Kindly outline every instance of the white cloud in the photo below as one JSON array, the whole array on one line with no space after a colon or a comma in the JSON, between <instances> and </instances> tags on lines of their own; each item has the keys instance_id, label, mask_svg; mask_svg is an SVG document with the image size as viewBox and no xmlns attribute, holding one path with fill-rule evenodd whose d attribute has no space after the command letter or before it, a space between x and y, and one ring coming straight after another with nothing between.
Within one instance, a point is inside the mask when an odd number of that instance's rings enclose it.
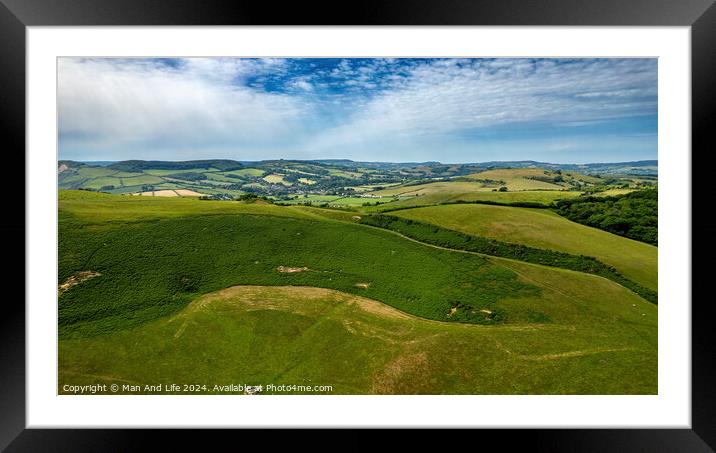
<instances>
[{"instance_id":1,"label":"white cloud","mask_svg":"<svg viewBox=\"0 0 716 453\"><path fill-rule=\"evenodd\" d=\"M224 141L228 143L247 141L254 143L271 142L292 136L302 130L301 118L306 115L306 105L287 95L262 92L231 83L236 79L255 74L259 65L263 68L280 67L280 61L188 59L180 69L154 62L127 62L113 59L83 60L65 58L59 60L58 88L59 123L62 136L69 141L82 141L115 145L152 142L163 143L167 146L178 145L197 146Z\"/></svg>"}]
</instances>

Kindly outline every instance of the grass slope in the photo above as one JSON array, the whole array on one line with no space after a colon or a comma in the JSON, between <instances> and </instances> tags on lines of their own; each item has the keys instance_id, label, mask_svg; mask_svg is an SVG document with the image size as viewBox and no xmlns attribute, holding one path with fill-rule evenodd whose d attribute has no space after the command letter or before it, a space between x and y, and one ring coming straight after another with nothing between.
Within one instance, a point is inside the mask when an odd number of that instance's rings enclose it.
<instances>
[{"instance_id":1,"label":"grass slope","mask_svg":"<svg viewBox=\"0 0 716 453\"><path fill-rule=\"evenodd\" d=\"M134 384L266 384L333 385L333 393L582 394L655 394L657 390L657 307L605 278L510 260L440 250L356 223L355 213L337 210L167 198L113 196L89 192L59 191L60 284L73 276L81 277L60 296L59 386L101 383ZM278 266L309 268L296 273L278 272ZM452 322L461 319L490 325Z\"/></svg>"},{"instance_id":2,"label":"grass slope","mask_svg":"<svg viewBox=\"0 0 716 453\"><path fill-rule=\"evenodd\" d=\"M538 287L518 281L516 274L483 258L417 245L388 232L336 220L299 208L223 203L233 214L215 212L210 215L180 215L174 211L165 217L168 208L201 208L206 201L152 197L131 197L105 195L93 198L97 203L61 203L59 218L59 283L83 271L99 272L101 276L81 284L62 294L59 299L60 337L92 335L128 327L176 312L200 294L239 284L270 285L308 285L335 289L372 298L425 318L490 324L508 322L511 315L500 307L500 301L508 297L535 295ZM276 270L280 267L308 268L305 272L283 273Z\"/></svg>"},{"instance_id":3,"label":"grass slope","mask_svg":"<svg viewBox=\"0 0 716 453\"><path fill-rule=\"evenodd\" d=\"M457 192L447 191L428 194L423 196L409 197L402 198L397 201L381 206L375 209L376 211L383 210L388 210L396 208L425 206L445 203L468 202L491 202L508 204L515 203L538 203L549 207L554 202L558 200L577 197L582 192L572 191L564 191L543 191L496 192L489 191Z\"/></svg>"},{"instance_id":4,"label":"grass slope","mask_svg":"<svg viewBox=\"0 0 716 453\"><path fill-rule=\"evenodd\" d=\"M472 204L427 207L391 212L394 216L433 224L465 233L535 247L594 257L605 263L614 267L625 276L650 289L657 290L658 284L657 248L653 246L570 221L548 210Z\"/></svg>"},{"instance_id":5,"label":"grass slope","mask_svg":"<svg viewBox=\"0 0 716 453\"><path fill-rule=\"evenodd\" d=\"M561 190L563 187L559 184L547 181L546 170L527 168L521 169L500 169L488 170L467 176L466 179L485 180L499 180L504 181L504 185L511 191L530 190ZM531 178L544 178L544 181Z\"/></svg>"},{"instance_id":6,"label":"grass slope","mask_svg":"<svg viewBox=\"0 0 716 453\"><path fill-rule=\"evenodd\" d=\"M543 270L531 265L515 265L524 277L545 287L539 298L526 298L505 302L546 312L550 322L523 325L479 326L431 321L407 315L373 300L320 288L239 286L204 295L176 315L135 328L97 337L59 341L59 393L65 384L79 385L97 383L139 385L167 382L182 384L207 384L207 393L214 393L214 384L332 385L334 394L653 394L657 392L656 329L656 307L640 300L608 281L584 275L570 275L565 284L564 271Z\"/></svg>"}]
</instances>

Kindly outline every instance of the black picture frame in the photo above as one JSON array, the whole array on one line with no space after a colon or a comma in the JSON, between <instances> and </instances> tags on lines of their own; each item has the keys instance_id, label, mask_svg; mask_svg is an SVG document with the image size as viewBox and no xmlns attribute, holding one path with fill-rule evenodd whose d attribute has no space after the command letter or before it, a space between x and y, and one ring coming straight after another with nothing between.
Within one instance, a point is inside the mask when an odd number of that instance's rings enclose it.
<instances>
[{"instance_id":1,"label":"black picture frame","mask_svg":"<svg viewBox=\"0 0 716 453\"><path fill-rule=\"evenodd\" d=\"M708 211L713 156L716 150L712 131L716 116L716 7L713 0L555 0L539 2L519 0L458 0L366 1L338 6L337 2L303 2L278 6L270 3L173 0L0 0L0 124L4 165L25 169L25 33L28 26L151 25L453 25L666 26L691 26L692 98L692 180L683 182L692 186L692 243L699 245L692 249L692 429L516 430L508 434L497 430L483 430L480 434L480 445L494 437L502 447L529 446L530 451L584 451L707 452L716 447L716 336L712 327L716 313L714 301L707 288L711 271L707 258L713 256L716 222ZM55 430L25 429L25 308L18 297L6 297L0 317L0 447L12 451L129 451L145 445L146 436L161 436L186 445L196 434L182 430ZM6 238L25 237L25 198L4 199L4 210L0 224ZM5 279L17 283L25 280L25 256L19 242L6 239L6 246L15 242L17 260L5 273ZM214 444L234 434L212 431ZM24 170L17 184L24 184ZM19 295L25 299L24 284Z\"/></svg>"}]
</instances>

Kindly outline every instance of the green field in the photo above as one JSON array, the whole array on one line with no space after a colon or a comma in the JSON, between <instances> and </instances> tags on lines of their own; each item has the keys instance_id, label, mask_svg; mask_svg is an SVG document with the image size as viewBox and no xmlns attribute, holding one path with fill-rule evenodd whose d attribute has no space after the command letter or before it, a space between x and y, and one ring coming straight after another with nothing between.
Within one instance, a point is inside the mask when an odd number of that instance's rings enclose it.
<instances>
[{"instance_id":1,"label":"green field","mask_svg":"<svg viewBox=\"0 0 716 453\"><path fill-rule=\"evenodd\" d=\"M336 289L377 299L407 312L431 319L444 319L454 306L458 309L449 320L488 323L507 322L507 315L499 306L499 300L521 294L532 295L539 291L536 287L519 282L513 272L491 264L487 259L415 245L388 232L314 215L311 219L298 218L300 210L277 207L273 210L284 210L283 216L266 215L269 207L235 204L248 208L239 215L190 216L108 224L82 228L88 224L69 209L60 211L60 283L81 271L90 270L103 275L60 295L60 336L95 334L126 327L174 312L200 294L239 284L272 285L298 284ZM309 269L305 272L283 273L276 270L283 266ZM122 218L133 219L138 206L145 205L141 199L132 204L134 209ZM494 314L487 316L480 309L490 309ZM118 202L114 211L128 205ZM163 203L157 200L149 208Z\"/></svg>"},{"instance_id":2,"label":"green field","mask_svg":"<svg viewBox=\"0 0 716 453\"><path fill-rule=\"evenodd\" d=\"M263 179L264 180L269 183L274 184L292 185L293 184L289 182L284 180L284 176L283 175L275 174L269 174L271 175L264 176Z\"/></svg>"},{"instance_id":3,"label":"green field","mask_svg":"<svg viewBox=\"0 0 716 453\"><path fill-rule=\"evenodd\" d=\"M459 200L472 201L481 199L488 194L493 194L501 187L507 188L507 193L531 192L519 201L533 201L534 198L538 198L537 202L553 201L557 199L579 195L578 191L569 192L580 187L585 187L599 183L600 179L573 172L558 173L538 168L505 168L486 171L444 181L428 182L421 184L407 184L376 191L376 195L425 198L429 201L414 200L421 204L432 204ZM515 196L515 200L519 200L519 196ZM536 195L541 192L546 195Z\"/></svg>"},{"instance_id":4,"label":"green field","mask_svg":"<svg viewBox=\"0 0 716 453\"><path fill-rule=\"evenodd\" d=\"M296 205L308 203L318 205L326 203L330 206L346 206L353 207L362 206L367 203L388 203L395 199L391 197L344 197L332 195L310 195L306 196L302 196L289 200L282 200L281 203L292 204Z\"/></svg>"},{"instance_id":5,"label":"green field","mask_svg":"<svg viewBox=\"0 0 716 453\"><path fill-rule=\"evenodd\" d=\"M376 211L385 211L399 208L425 206L448 203L465 202L491 202L504 204L525 203L536 203L548 206L557 200L578 197L582 193L577 191L555 191L555 190L507 192L480 191L464 192L453 192L449 190L448 191L438 192L420 196L408 197L402 197L396 201L386 204L374 209Z\"/></svg>"},{"instance_id":6,"label":"green field","mask_svg":"<svg viewBox=\"0 0 716 453\"><path fill-rule=\"evenodd\" d=\"M490 192L492 188L485 188L482 183L466 181L439 181L435 182L429 182L421 184L403 185L375 191L372 193L379 196L399 196L404 197L425 196L435 194L445 195L450 194L470 193L479 191Z\"/></svg>"},{"instance_id":7,"label":"green field","mask_svg":"<svg viewBox=\"0 0 716 453\"><path fill-rule=\"evenodd\" d=\"M533 267L518 270L531 281L537 277L544 288L541 298L505 302L507 306L521 304L548 312L549 322L525 325L483 326L444 323L416 318L372 300L335 291L306 287L234 287L203 296L175 315L131 329L102 336L59 341L59 390L66 383L80 385L100 382L135 385L171 381L179 384L216 383L331 385L333 394L533 394L655 394L657 390L656 367L656 307L623 293L620 287L582 275L565 287L557 274L550 279Z\"/></svg>"},{"instance_id":8,"label":"green field","mask_svg":"<svg viewBox=\"0 0 716 453\"><path fill-rule=\"evenodd\" d=\"M614 267L625 276L650 289L657 290L658 283L657 248L653 246L570 221L548 210L472 204L436 206L394 211L391 215L433 224L465 233L541 248L594 257L605 263Z\"/></svg>"},{"instance_id":9,"label":"green field","mask_svg":"<svg viewBox=\"0 0 716 453\"><path fill-rule=\"evenodd\" d=\"M246 168L244 169L236 170L223 172L223 174L230 174L247 177L247 176L256 177L262 177L265 173L265 171L260 169L254 168Z\"/></svg>"},{"instance_id":10,"label":"green field","mask_svg":"<svg viewBox=\"0 0 716 453\"><path fill-rule=\"evenodd\" d=\"M626 188L624 189L610 189L599 192L593 194L593 196L611 196L622 195L630 193L635 191L635 189L632 189Z\"/></svg>"},{"instance_id":11,"label":"green field","mask_svg":"<svg viewBox=\"0 0 716 453\"><path fill-rule=\"evenodd\" d=\"M657 307L615 282L593 275L506 259L441 249L362 224L355 212L308 207L174 198L120 196L81 191L59 191L59 283L65 285L91 271L93 276L61 291L59 298L59 384L178 382L334 385L333 393L598 394L655 394L657 390ZM430 210L456 209L439 215L441 224L467 209L501 207L478 205L453 205L397 211L396 216ZM529 216L548 211L505 207ZM528 217L541 228L553 227L550 220ZM555 216L550 218L606 234ZM529 245L529 234L519 240Z\"/></svg>"}]
</instances>

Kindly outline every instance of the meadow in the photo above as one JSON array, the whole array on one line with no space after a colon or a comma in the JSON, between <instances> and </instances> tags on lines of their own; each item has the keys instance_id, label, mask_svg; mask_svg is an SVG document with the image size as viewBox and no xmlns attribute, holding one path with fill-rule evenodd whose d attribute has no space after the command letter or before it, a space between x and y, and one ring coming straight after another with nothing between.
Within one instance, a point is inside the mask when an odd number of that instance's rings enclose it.
<instances>
[{"instance_id":1,"label":"meadow","mask_svg":"<svg viewBox=\"0 0 716 453\"><path fill-rule=\"evenodd\" d=\"M461 252L465 244L451 243L461 232L447 228L462 210L502 207L479 205L450 205L397 211L393 214L409 216L426 209L454 209L452 214L435 214L442 227L425 223L430 233L413 240L371 225L380 217L357 211L303 206L278 206L258 199L248 202L199 200L190 198L136 197L64 190L59 194L59 300L59 390L64 383L140 383L167 382L333 384L333 393L524 394L607 394L656 393L657 307L619 283L597 275L559 268L559 263L530 260L530 252L580 261L579 254L550 255L547 249L527 247L529 240L520 238L522 255L501 254L490 249L490 255ZM475 229L473 243L492 239ZM543 209L507 208L525 212L548 212ZM571 225L595 230L549 214ZM436 236L450 241L436 244Z\"/></svg>"},{"instance_id":2,"label":"meadow","mask_svg":"<svg viewBox=\"0 0 716 453\"><path fill-rule=\"evenodd\" d=\"M530 263L573 270L598 275L614 281L631 290L653 303L657 304L658 298L657 293L625 277L613 267L607 265L593 257L537 248L463 233L435 225L387 215L374 215L363 217L360 223L395 232L402 236L424 244L428 244L445 249L462 251L470 253L513 259Z\"/></svg>"},{"instance_id":3,"label":"meadow","mask_svg":"<svg viewBox=\"0 0 716 453\"><path fill-rule=\"evenodd\" d=\"M650 289L657 290L658 278L657 253L657 247L573 222L549 210L473 204L454 205L436 206L396 211L390 214L399 217L437 225L468 234L545 249L559 251L571 254L591 256L617 269L621 274Z\"/></svg>"},{"instance_id":4,"label":"meadow","mask_svg":"<svg viewBox=\"0 0 716 453\"><path fill-rule=\"evenodd\" d=\"M528 306L545 312L541 323L489 326L437 322L411 316L376 301L341 292L312 287L278 286L237 286L201 296L176 315L100 336L62 340L59 345L59 390L66 383L77 385L96 383L140 385L148 383L210 384L203 393L232 393L212 390L213 384L266 384L331 385L333 394L656 394L656 307L628 294L611 282L580 274L563 285L558 271L550 280L532 265L520 270L525 279L538 278L545 287L539 298L509 299L504 302L507 307Z\"/></svg>"},{"instance_id":5,"label":"meadow","mask_svg":"<svg viewBox=\"0 0 716 453\"><path fill-rule=\"evenodd\" d=\"M492 264L486 259L415 245L386 232L316 216L312 219L266 215L269 209L258 209L265 213L258 216L254 205L242 205L249 207L240 215L219 215L156 219L129 223L86 224L73 215L71 210L61 210L59 222L59 278L61 283L81 271L89 270L102 274L61 295L59 301L60 337L95 334L123 328L173 313L201 294L238 284L269 285L304 285L330 288L374 298L407 312L426 318L492 324L506 321L507 316L499 306L499 300L521 294L529 295L540 291L536 287L518 281L515 273ZM279 267L307 268L305 272L286 273L278 271Z\"/></svg>"}]
</instances>

